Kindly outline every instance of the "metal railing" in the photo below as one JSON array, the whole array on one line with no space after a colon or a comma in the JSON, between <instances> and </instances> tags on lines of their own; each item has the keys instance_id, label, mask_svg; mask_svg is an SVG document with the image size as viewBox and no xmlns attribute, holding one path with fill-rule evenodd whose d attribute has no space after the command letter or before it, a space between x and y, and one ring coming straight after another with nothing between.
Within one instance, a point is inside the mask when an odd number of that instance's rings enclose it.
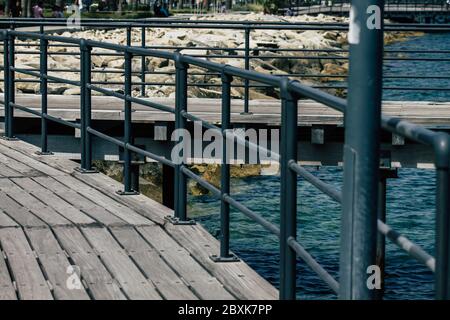
<instances>
[{"instance_id":1,"label":"metal railing","mask_svg":"<svg viewBox=\"0 0 450 320\"><path fill-rule=\"evenodd\" d=\"M342 299L370 299L376 296L366 285L366 267L375 264L376 236L377 231L435 272L436 299L450 299L449 242L450 232L450 136L444 133L435 132L402 120L381 115L381 70L382 42L383 30L370 30L362 28L361 44L350 46L350 89L348 101L288 79L216 63L178 53L38 33L9 30L2 31L4 70L5 139L14 139L14 109L33 114L41 119L41 153L49 154L47 123L53 122L79 129L81 133L81 173L93 173L92 140L94 136L123 148L124 152L124 195L134 193L131 181L132 154L140 154L175 169L174 195L175 203L173 223L182 224L191 223L187 213L187 179L193 179L211 192L221 203L220 218L221 224L220 251L214 259L217 263L234 260L230 247L230 206L236 209L278 237L280 242L280 299L295 299L297 258L301 259ZM220 189L214 186L192 171L184 163L180 164L136 146L133 140L132 103L175 114L175 129L185 129L188 121L200 121L203 126L221 133L224 140L233 139L250 149L265 151L272 160L279 161L281 169L281 206L279 226L271 223L235 199L230 193L230 170L227 160L227 144L223 143ZM379 128L385 129L434 149L437 180L436 203L436 258L431 256L409 240L391 229L383 220L377 219L377 189L379 174ZM346 128L344 166L344 187L342 191L318 179L297 163L297 127L298 109L303 98L311 99L344 113ZM343 205L340 279L339 283L311 256L297 240L297 176L301 177ZM281 143L280 154L276 154L233 133L230 121L230 92L233 78L245 79L280 89L281 100ZM132 77L132 58L146 56L168 59L175 63L176 103L174 108L131 95ZM197 67L221 74L222 106L222 122L220 128L189 113L187 98L189 66ZM113 50L123 55L125 74L123 93L113 92L92 83L91 61L93 48ZM97 130L91 122L92 91L122 99L125 111L123 139L117 139ZM47 113L47 87L50 80L80 87L80 122L73 122L53 117ZM49 41L76 46L80 52L80 81L71 81L48 75L47 58ZM16 72L39 78L41 98L41 112L15 102ZM40 67L38 72L14 67L16 38L24 38L40 41ZM361 7L372 1L358 1Z\"/></svg>"},{"instance_id":2,"label":"metal railing","mask_svg":"<svg viewBox=\"0 0 450 320\"><path fill-rule=\"evenodd\" d=\"M284 4L284 9L279 9L282 14L287 8L291 8L292 11L297 14L316 14L323 13L321 14L332 13L348 13L349 11L351 0L320 0L314 1L294 0L288 1ZM450 10L449 6L446 2L446 0L386 0L385 3L384 8L386 12L390 12L394 11L401 12L413 12L429 11L437 13L442 12L449 12Z\"/></svg>"},{"instance_id":3,"label":"metal railing","mask_svg":"<svg viewBox=\"0 0 450 320\"><path fill-rule=\"evenodd\" d=\"M348 49L325 49L264 47L264 45L252 45L252 32L273 30L282 31L332 31L347 32L349 25L341 23L305 23L267 22L214 21L158 20L133 21L108 20L102 21L85 19L81 21L82 28L113 28L124 32L126 44L142 48L178 52L188 49L191 56L208 59L221 58L243 61L243 69L251 70L253 62L277 61L281 63L301 60L319 64L332 61L339 65L348 62ZM450 48L418 50L400 48L396 49L386 48L383 60L390 64L397 63L395 67L389 67L383 78L389 82L384 85L384 90L407 92L450 92L450 88L442 81L450 81L450 74L441 73L438 64L450 62L445 56L450 53ZM242 47L215 46L147 45L152 39L147 39L146 32L154 28L171 29L208 29L215 30L226 29L244 33ZM313 87L326 90L340 90L346 96L348 73L335 73L316 71L311 67L305 71L287 72L273 72L274 76L294 78L300 81L314 81ZM163 86L174 87L175 70L164 71L150 70L146 67L146 57L141 55L141 64L131 72L141 81L133 80L133 88L138 87L141 96L146 96L146 89L155 86ZM55 19L40 20L36 19L0 19L0 26L13 29L25 27L38 27L41 33L56 27L66 28L66 21ZM390 24L385 26L385 32L450 32L450 25ZM219 79L221 75L215 71L198 72L200 71L188 72L188 87L220 89L220 84L212 83L209 78ZM232 86L243 90L242 95L244 102L244 113L249 113L250 88L264 90L271 86L244 79L240 83L235 82ZM404 62L426 62L435 64L435 71L429 69L426 74L410 74L397 64ZM16 55L39 55L40 43L19 43L16 51ZM47 51L50 56L79 56L80 52L58 52L62 45L68 48L74 45L63 45L50 42ZM80 70L76 68L50 68L47 72L58 75L64 73L78 74ZM122 74L123 70L99 67L92 70L92 74ZM97 80L94 84L108 86L123 86L123 81ZM431 85L402 84L417 78L430 79ZM113 56L122 57L117 52L93 52L91 56ZM164 81L152 80L152 76L157 77L163 75L169 76ZM18 82L39 83L34 79L17 79ZM132 40L136 37L136 32L140 33L138 42ZM26 68L31 71L40 72L37 68ZM278 98L278 92L270 93ZM53 83L53 79L48 79L49 83ZM398 82L393 86L392 81Z\"/></svg>"}]
</instances>

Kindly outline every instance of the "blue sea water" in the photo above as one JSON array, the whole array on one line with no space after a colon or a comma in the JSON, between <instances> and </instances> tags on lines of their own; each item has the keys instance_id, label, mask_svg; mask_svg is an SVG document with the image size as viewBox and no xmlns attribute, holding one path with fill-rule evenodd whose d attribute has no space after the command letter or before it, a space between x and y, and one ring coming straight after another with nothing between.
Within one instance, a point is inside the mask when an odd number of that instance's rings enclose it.
<instances>
[{"instance_id":1,"label":"blue sea water","mask_svg":"<svg viewBox=\"0 0 450 320\"><path fill-rule=\"evenodd\" d=\"M405 235L428 252L434 255L435 183L435 170L401 168L399 172L399 178L389 180L387 195L387 222L395 230ZM337 279L339 263L339 239L341 207L305 181L298 179L298 239L316 260ZM277 287L279 282L279 246L276 238L257 224L247 218L241 212L231 211L231 249L260 274ZM432 273L426 268L392 244L388 242L386 258L385 299L432 299L434 294ZM276 176L261 176L232 180L232 193L233 197L275 224L279 223L280 178ZM299 259L297 266L297 298L302 299L335 299L336 295ZM393 73L415 75L450 75L450 62L439 62L388 61L385 65L385 74ZM211 196L191 197L189 199L189 211L202 215L198 220L213 234L217 234L220 227L219 221L220 203ZM388 46L392 50L423 49L450 50L450 34L429 34ZM427 91L396 90L384 92L384 100L405 100L450 101L450 91ZM407 80L385 79L385 85L394 86L450 87L450 80L414 79ZM308 167L310 171L325 182L341 187L342 183L342 169L337 167ZM433 56L450 59L449 54L443 54Z\"/></svg>"}]
</instances>

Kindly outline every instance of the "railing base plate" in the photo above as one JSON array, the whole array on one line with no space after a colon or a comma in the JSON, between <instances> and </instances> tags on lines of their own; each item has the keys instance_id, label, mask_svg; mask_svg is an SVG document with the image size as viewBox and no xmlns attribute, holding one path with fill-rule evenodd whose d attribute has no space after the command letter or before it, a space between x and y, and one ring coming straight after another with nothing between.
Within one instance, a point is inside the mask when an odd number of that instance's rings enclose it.
<instances>
[{"instance_id":1,"label":"railing base plate","mask_svg":"<svg viewBox=\"0 0 450 320\"><path fill-rule=\"evenodd\" d=\"M89 174L98 173L99 171L95 169L84 169L80 167L76 167L75 169L74 167L74 170L80 173L85 174Z\"/></svg>"},{"instance_id":2,"label":"railing base plate","mask_svg":"<svg viewBox=\"0 0 450 320\"><path fill-rule=\"evenodd\" d=\"M132 195L138 195L141 193L137 191L127 191L119 190L115 192L117 193L116 194L123 196Z\"/></svg>"},{"instance_id":3,"label":"railing base plate","mask_svg":"<svg viewBox=\"0 0 450 320\"><path fill-rule=\"evenodd\" d=\"M38 155L54 155L54 153L50 151L44 152L40 151L36 151L35 154Z\"/></svg>"},{"instance_id":4,"label":"railing base plate","mask_svg":"<svg viewBox=\"0 0 450 320\"><path fill-rule=\"evenodd\" d=\"M253 112L241 112L240 115L253 115Z\"/></svg>"},{"instance_id":5,"label":"railing base plate","mask_svg":"<svg viewBox=\"0 0 450 320\"><path fill-rule=\"evenodd\" d=\"M194 220L188 220L184 221L179 219L179 218L171 216L166 216L164 219L174 225L196 225L196 221Z\"/></svg>"},{"instance_id":6,"label":"railing base plate","mask_svg":"<svg viewBox=\"0 0 450 320\"><path fill-rule=\"evenodd\" d=\"M227 263L238 262L242 261L235 255L233 254L229 254L231 255L227 257L223 257L216 255L211 255L210 258L213 262L218 263Z\"/></svg>"},{"instance_id":7,"label":"railing base plate","mask_svg":"<svg viewBox=\"0 0 450 320\"><path fill-rule=\"evenodd\" d=\"M7 141L18 141L19 139L15 137L8 137L3 134L1 136L0 134L0 139Z\"/></svg>"}]
</instances>

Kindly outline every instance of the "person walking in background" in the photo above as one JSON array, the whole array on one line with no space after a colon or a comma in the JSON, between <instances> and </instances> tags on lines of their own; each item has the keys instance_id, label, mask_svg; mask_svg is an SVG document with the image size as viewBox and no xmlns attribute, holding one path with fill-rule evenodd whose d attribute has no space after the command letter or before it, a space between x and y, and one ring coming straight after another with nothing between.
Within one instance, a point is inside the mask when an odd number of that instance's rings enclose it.
<instances>
[{"instance_id":1,"label":"person walking in background","mask_svg":"<svg viewBox=\"0 0 450 320\"><path fill-rule=\"evenodd\" d=\"M43 11L43 6L44 8L43 1L38 1L38 3L32 8L33 12L33 18L44 18Z\"/></svg>"},{"instance_id":2,"label":"person walking in background","mask_svg":"<svg viewBox=\"0 0 450 320\"><path fill-rule=\"evenodd\" d=\"M54 5L53 8L52 17L55 18L64 18L64 15L62 9L59 5Z\"/></svg>"},{"instance_id":3,"label":"person walking in background","mask_svg":"<svg viewBox=\"0 0 450 320\"><path fill-rule=\"evenodd\" d=\"M12 1L11 4L10 8L11 16L14 17L19 17L21 14L21 4L20 0L16 1Z\"/></svg>"},{"instance_id":4,"label":"person walking in background","mask_svg":"<svg viewBox=\"0 0 450 320\"><path fill-rule=\"evenodd\" d=\"M160 1L158 0L156 0L153 6L154 13L156 17L168 17L169 15L169 13L167 9L163 6L162 6Z\"/></svg>"}]
</instances>

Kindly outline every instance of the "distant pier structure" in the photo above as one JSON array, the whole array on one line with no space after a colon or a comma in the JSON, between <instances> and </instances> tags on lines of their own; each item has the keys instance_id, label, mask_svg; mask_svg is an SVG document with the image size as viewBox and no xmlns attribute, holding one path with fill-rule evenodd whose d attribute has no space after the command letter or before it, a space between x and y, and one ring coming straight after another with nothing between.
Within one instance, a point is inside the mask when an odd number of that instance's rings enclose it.
<instances>
[{"instance_id":1,"label":"distant pier structure","mask_svg":"<svg viewBox=\"0 0 450 320\"><path fill-rule=\"evenodd\" d=\"M385 18L395 21L404 22L426 23L439 24L450 22L450 6L446 0L386 0L384 11ZM287 1L283 9L281 9L281 13L288 14L289 7L293 15L312 14L310 15L324 14L344 16L349 14L350 10L350 0L293 0Z\"/></svg>"}]
</instances>

